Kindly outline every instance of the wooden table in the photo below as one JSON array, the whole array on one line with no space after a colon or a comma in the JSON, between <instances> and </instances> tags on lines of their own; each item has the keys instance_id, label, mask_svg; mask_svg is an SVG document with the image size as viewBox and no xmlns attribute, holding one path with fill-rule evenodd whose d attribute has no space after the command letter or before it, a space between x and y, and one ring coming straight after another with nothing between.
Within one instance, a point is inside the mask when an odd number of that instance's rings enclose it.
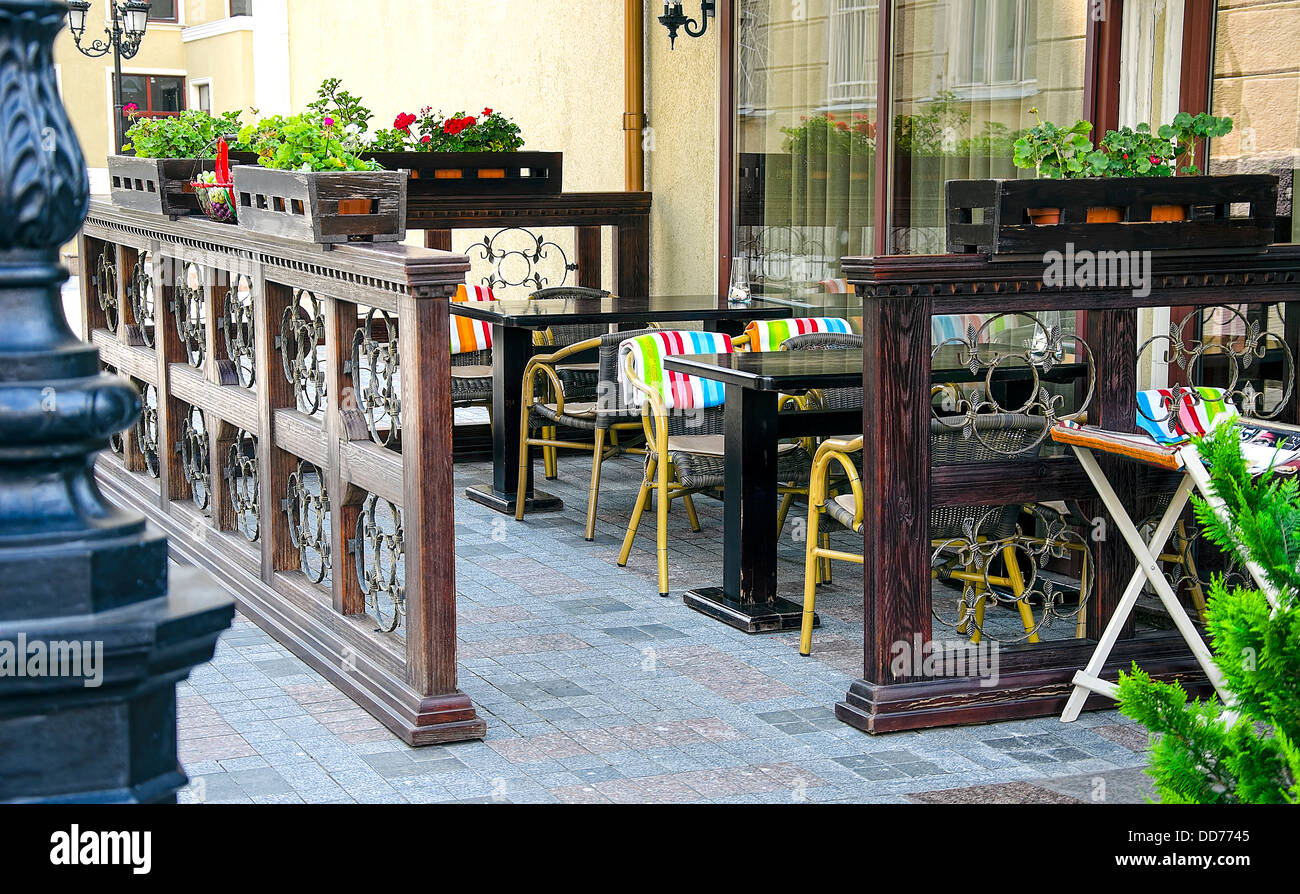
<instances>
[{"instance_id":1,"label":"wooden table","mask_svg":"<svg viewBox=\"0 0 1300 894\"><path fill-rule=\"evenodd\" d=\"M703 322L708 329L739 335L750 320L790 318L793 308L756 299L747 306L721 306L717 295L680 296L612 297L601 299L532 300L514 299L483 302L453 302L452 313L491 323L493 334L493 420L492 431L494 471L493 482L469 486L466 491L467 498L500 512L514 516L518 488L519 450L523 373L534 352L533 332L560 325L597 324L624 327L654 323ZM553 511L562 508L562 500L534 489L530 463L528 478L524 485L528 512Z\"/></svg>"},{"instance_id":2,"label":"wooden table","mask_svg":"<svg viewBox=\"0 0 1300 894\"><path fill-rule=\"evenodd\" d=\"M686 592L684 604L750 634L795 629L800 627L802 606L777 595L777 554L773 540L778 500L777 463L779 440L812 435L838 435L861 430L862 410L778 412L778 395L818 389L861 386L863 357L861 350L743 353L720 355L682 355L665 358L666 368L723 382L726 386L725 417L724 584Z\"/></svg>"}]
</instances>

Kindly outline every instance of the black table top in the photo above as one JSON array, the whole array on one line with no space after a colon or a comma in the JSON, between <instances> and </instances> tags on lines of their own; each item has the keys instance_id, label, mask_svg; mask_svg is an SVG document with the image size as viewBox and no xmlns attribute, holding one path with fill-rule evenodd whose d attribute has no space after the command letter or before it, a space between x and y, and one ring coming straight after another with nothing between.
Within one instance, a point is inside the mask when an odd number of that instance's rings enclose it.
<instances>
[{"instance_id":1,"label":"black table top","mask_svg":"<svg viewBox=\"0 0 1300 894\"><path fill-rule=\"evenodd\" d=\"M452 313L507 327L539 329L557 325L587 323L635 323L737 319L780 319L792 316L795 309L789 305L767 302L756 298L749 305L719 307L716 295L678 295L674 296L615 296L605 299L583 298L534 300L525 298L484 301L452 302Z\"/></svg>"},{"instance_id":2,"label":"black table top","mask_svg":"<svg viewBox=\"0 0 1300 894\"><path fill-rule=\"evenodd\" d=\"M668 356L664 362L668 369L758 391L796 392L817 388L851 387L862 384L863 368L863 354L861 350L739 352L727 354L697 354Z\"/></svg>"}]
</instances>

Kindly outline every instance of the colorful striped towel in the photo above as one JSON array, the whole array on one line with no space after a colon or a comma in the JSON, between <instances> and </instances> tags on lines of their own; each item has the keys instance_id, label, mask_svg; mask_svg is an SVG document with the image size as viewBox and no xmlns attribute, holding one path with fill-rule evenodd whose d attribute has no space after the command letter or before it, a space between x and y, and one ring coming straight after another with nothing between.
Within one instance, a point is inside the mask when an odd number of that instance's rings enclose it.
<instances>
[{"instance_id":1,"label":"colorful striped towel","mask_svg":"<svg viewBox=\"0 0 1300 894\"><path fill-rule=\"evenodd\" d=\"M631 355L633 371L641 381L661 394L667 409L699 409L723 405L725 386L720 382L665 369L663 362L665 356L691 354L733 353L735 349L730 338L720 333L666 330L626 340L619 347L619 379L625 406L642 407L646 396L632 387L625 374L626 358Z\"/></svg>"},{"instance_id":2,"label":"colorful striped towel","mask_svg":"<svg viewBox=\"0 0 1300 894\"><path fill-rule=\"evenodd\" d=\"M851 334L853 330L848 320L837 318L795 318L789 319L752 321L748 325L744 333L750 337L750 351L778 351L788 338L798 335L817 333L832 333Z\"/></svg>"},{"instance_id":3,"label":"colorful striped towel","mask_svg":"<svg viewBox=\"0 0 1300 894\"><path fill-rule=\"evenodd\" d=\"M1174 408L1174 394L1172 389L1157 389L1138 392L1137 425L1158 443L1166 445L1182 444L1192 436L1203 436L1222 423L1238 418L1238 411L1220 388L1198 387L1193 389L1182 389L1182 396L1178 406Z\"/></svg>"},{"instance_id":4,"label":"colorful striped towel","mask_svg":"<svg viewBox=\"0 0 1300 894\"><path fill-rule=\"evenodd\" d=\"M491 325L485 321L476 320L452 313L450 321L450 353L454 355L486 350L492 347ZM461 284L452 302L483 301L496 300L490 288L479 286L468 286Z\"/></svg>"}]
</instances>

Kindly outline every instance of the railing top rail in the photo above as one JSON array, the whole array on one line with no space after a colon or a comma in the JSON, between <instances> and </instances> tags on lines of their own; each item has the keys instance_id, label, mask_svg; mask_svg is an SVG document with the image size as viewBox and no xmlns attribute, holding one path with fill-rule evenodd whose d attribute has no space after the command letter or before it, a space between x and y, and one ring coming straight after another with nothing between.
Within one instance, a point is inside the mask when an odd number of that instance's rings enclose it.
<instances>
[{"instance_id":1,"label":"railing top rail","mask_svg":"<svg viewBox=\"0 0 1300 894\"><path fill-rule=\"evenodd\" d=\"M465 255L396 243L339 245L328 251L314 244L256 233L195 217L170 220L151 214L124 209L103 200L93 200L84 226L95 235L145 250L156 250L170 257L175 252L242 259L266 266L268 277L279 281L275 268L292 270L295 280L308 272L317 283L335 280L347 293L364 300L368 291L374 297L404 293L419 298L450 294L463 280L471 264Z\"/></svg>"}]
</instances>

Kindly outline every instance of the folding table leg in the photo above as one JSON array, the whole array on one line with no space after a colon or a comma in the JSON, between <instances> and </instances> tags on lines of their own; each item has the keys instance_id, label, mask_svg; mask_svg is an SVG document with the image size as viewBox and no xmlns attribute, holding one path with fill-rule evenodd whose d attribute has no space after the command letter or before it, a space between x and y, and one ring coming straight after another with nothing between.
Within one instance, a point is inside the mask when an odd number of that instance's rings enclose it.
<instances>
[{"instance_id":1,"label":"folding table leg","mask_svg":"<svg viewBox=\"0 0 1300 894\"><path fill-rule=\"evenodd\" d=\"M1140 565L1123 596L1086 668L1075 675L1075 688L1062 716L1064 723L1076 720L1089 691L1116 697L1116 687L1098 676L1113 647L1142 587L1143 576L1152 585L1193 654L1226 705L1230 704L1224 681L1207 647L1159 569L1158 559L1196 483L1190 475L1185 475L1150 544L1145 543L1090 451L1076 446L1075 452L1120 532Z\"/></svg>"}]
</instances>

